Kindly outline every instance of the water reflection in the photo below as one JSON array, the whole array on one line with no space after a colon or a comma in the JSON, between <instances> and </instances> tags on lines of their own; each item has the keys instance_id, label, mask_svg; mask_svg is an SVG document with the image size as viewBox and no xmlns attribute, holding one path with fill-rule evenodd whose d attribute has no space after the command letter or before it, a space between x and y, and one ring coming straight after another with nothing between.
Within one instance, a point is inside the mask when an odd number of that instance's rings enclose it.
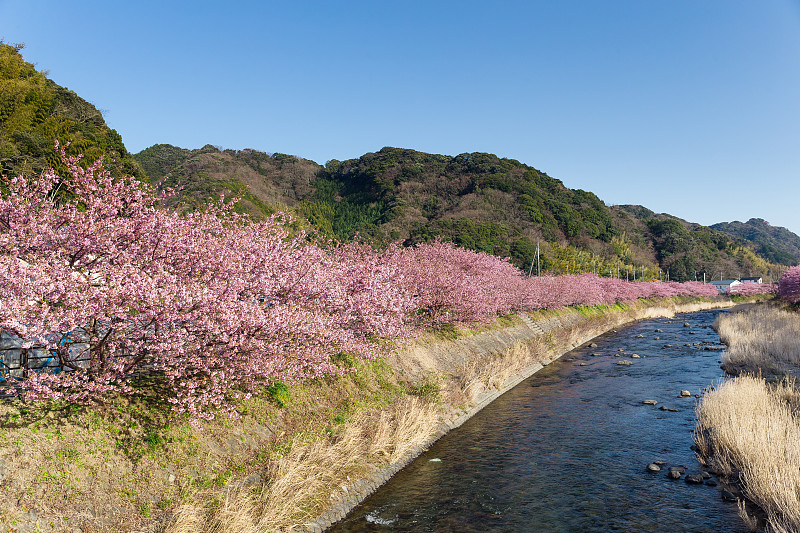
<instances>
[{"instance_id":1,"label":"water reflection","mask_svg":"<svg viewBox=\"0 0 800 533\"><path fill-rule=\"evenodd\" d=\"M529 531L746 532L733 504L722 502L718 488L668 480L664 474L647 474L645 466L656 459L695 472L700 471L691 448L695 398L678 398L684 388L696 394L722 376L718 361L720 352L704 350L718 345L719 339L710 326L717 312L709 311L667 319L646 321L596 339L597 347L577 349L504 395L458 429L443 438L332 529L337 532L405 531L414 532ZM645 398L659 401L657 406L643 405ZM615 364L623 358L632 362L629 366ZM659 410L662 405L677 412Z\"/></svg>"}]
</instances>

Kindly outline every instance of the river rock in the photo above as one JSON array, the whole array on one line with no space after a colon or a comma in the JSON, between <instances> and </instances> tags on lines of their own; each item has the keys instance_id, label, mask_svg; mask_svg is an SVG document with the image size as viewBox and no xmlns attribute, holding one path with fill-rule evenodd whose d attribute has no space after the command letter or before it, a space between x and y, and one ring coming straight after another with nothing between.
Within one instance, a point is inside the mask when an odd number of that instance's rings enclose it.
<instances>
[{"instance_id":1,"label":"river rock","mask_svg":"<svg viewBox=\"0 0 800 533\"><path fill-rule=\"evenodd\" d=\"M632 361L628 360L621 360L616 362L617 365L632 365Z\"/></svg>"},{"instance_id":2,"label":"river rock","mask_svg":"<svg viewBox=\"0 0 800 533\"><path fill-rule=\"evenodd\" d=\"M675 408L668 408L668 411L673 412L679 412L679 409Z\"/></svg>"},{"instance_id":3,"label":"river rock","mask_svg":"<svg viewBox=\"0 0 800 533\"><path fill-rule=\"evenodd\" d=\"M675 471L681 473L679 474L684 474L686 471L686 467L682 466L672 466L667 469L670 471Z\"/></svg>"},{"instance_id":4,"label":"river rock","mask_svg":"<svg viewBox=\"0 0 800 533\"><path fill-rule=\"evenodd\" d=\"M587 363L586 362L583 362L579 363L579 366L587 366Z\"/></svg>"},{"instance_id":5,"label":"river rock","mask_svg":"<svg viewBox=\"0 0 800 533\"><path fill-rule=\"evenodd\" d=\"M666 411L669 409L665 406L663 405L658 408L662 411Z\"/></svg>"},{"instance_id":6,"label":"river rock","mask_svg":"<svg viewBox=\"0 0 800 533\"><path fill-rule=\"evenodd\" d=\"M645 337L641 334L639 334L635 336L637 337L635 338L643 338Z\"/></svg>"},{"instance_id":7,"label":"river rock","mask_svg":"<svg viewBox=\"0 0 800 533\"><path fill-rule=\"evenodd\" d=\"M674 346L671 344L667 344L662 347L664 348L671 348Z\"/></svg>"},{"instance_id":8,"label":"river rock","mask_svg":"<svg viewBox=\"0 0 800 533\"><path fill-rule=\"evenodd\" d=\"M736 502L739 500L738 499L734 494L727 490L723 490L721 495L723 500L729 502Z\"/></svg>"},{"instance_id":9,"label":"river rock","mask_svg":"<svg viewBox=\"0 0 800 533\"><path fill-rule=\"evenodd\" d=\"M685 481L690 484L702 484L704 480L702 475L700 474L690 474L685 477Z\"/></svg>"},{"instance_id":10,"label":"river rock","mask_svg":"<svg viewBox=\"0 0 800 533\"><path fill-rule=\"evenodd\" d=\"M686 321L683 325L683 327L691 327L691 325L687 322Z\"/></svg>"},{"instance_id":11,"label":"river rock","mask_svg":"<svg viewBox=\"0 0 800 533\"><path fill-rule=\"evenodd\" d=\"M656 333L660 333L664 331L661 329L656 329L654 330Z\"/></svg>"},{"instance_id":12,"label":"river rock","mask_svg":"<svg viewBox=\"0 0 800 533\"><path fill-rule=\"evenodd\" d=\"M717 486L717 482L715 480L711 479L710 479L706 481L705 484L712 487L716 487Z\"/></svg>"},{"instance_id":13,"label":"river rock","mask_svg":"<svg viewBox=\"0 0 800 533\"><path fill-rule=\"evenodd\" d=\"M656 460L658 461L654 461L653 463L659 466L664 466L666 463L666 461L660 460Z\"/></svg>"},{"instance_id":14,"label":"river rock","mask_svg":"<svg viewBox=\"0 0 800 533\"><path fill-rule=\"evenodd\" d=\"M682 390L680 394L681 397L689 397L691 396L691 392L687 390Z\"/></svg>"},{"instance_id":15,"label":"river rock","mask_svg":"<svg viewBox=\"0 0 800 533\"><path fill-rule=\"evenodd\" d=\"M590 349L591 348L595 348L598 347L597 343L593 343L589 344Z\"/></svg>"},{"instance_id":16,"label":"river rock","mask_svg":"<svg viewBox=\"0 0 800 533\"><path fill-rule=\"evenodd\" d=\"M657 405L658 402L656 400L652 400L648 399L643 401L643 404L650 405Z\"/></svg>"},{"instance_id":17,"label":"river rock","mask_svg":"<svg viewBox=\"0 0 800 533\"><path fill-rule=\"evenodd\" d=\"M659 336L655 336L654 335L653 340L660 340L660 337Z\"/></svg>"},{"instance_id":18,"label":"river rock","mask_svg":"<svg viewBox=\"0 0 800 533\"><path fill-rule=\"evenodd\" d=\"M637 359L641 357L637 354L633 354L632 353L631 358Z\"/></svg>"},{"instance_id":19,"label":"river rock","mask_svg":"<svg viewBox=\"0 0 800 533\"><path fill-rule=\"evenodd\" d=\"M660 472L661 470L660 466L656 465L655 463L651 463L646 466L648 472L654 472L652 473Z\"/></svg>"},{"instance_id":20,"label":"river rock","mask_svg":"<svg viewBox=\"0 0 800 533\"><path fill-rule=\"evenodd\" d=\"M711 479L711 474L705 471L702 471L701 474L702 475L704 479Z\"/></svg>"},{"instance_id":21,"label":"river rock","mask_svg":"<svg viewBox=\"0 0 800 533\"><path fill-rule=\"evenodd\" d=\"M667 474L667 477L670 479L676 480L681 478L681 472L674 470L670 469Z\"/></svg>"}]
</instances>

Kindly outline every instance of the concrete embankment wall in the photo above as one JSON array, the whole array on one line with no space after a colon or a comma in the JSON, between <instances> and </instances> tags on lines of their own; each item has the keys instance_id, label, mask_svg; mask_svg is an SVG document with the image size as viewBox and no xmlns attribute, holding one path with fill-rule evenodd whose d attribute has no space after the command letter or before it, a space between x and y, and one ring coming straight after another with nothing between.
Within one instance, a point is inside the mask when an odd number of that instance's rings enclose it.
<instances>
[{"instance_id":1,"label":"concrete embankment wall","mask_svg":"<svg viewBox=\"0 0 800 533\"><path fill-rule=\"evenodd\" d=\"M541 312L520 316L521 324L456 340L426 345L416 345L400 352L388 360L394 369L412 381L437 380L449 391L449 396L443 400L445 407L439 426L424 442L410 449L398 460L353 483L342 497L316 519L305 524L300 530L310 532L321 532L340 520L384 483L426 450L441 437L464 423L498 397L566 353L602 334L629 323L649 318L670 317L677 313L693 312L710 309L731 307L730 300L683 303L670 302L648 306L638 304L626 310Z\"/></svg>"}]
</instances>

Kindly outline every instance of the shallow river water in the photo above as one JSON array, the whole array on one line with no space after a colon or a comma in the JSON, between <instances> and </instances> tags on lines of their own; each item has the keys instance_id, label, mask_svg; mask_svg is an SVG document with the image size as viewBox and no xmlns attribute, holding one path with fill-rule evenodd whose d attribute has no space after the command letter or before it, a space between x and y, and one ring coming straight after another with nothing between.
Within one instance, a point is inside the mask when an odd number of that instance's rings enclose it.
<instances>
[{"instance_id":1,"label":"shallow river water","mask_svg":"<svg viewBox=\"0 0 800 533\"><path fill-rule=\"evenodd\" d=\"M732 503L722 501L720 488L667 479L667 466L686 466L688 474L701 472L691 448L696 398L678 398L682 389L697 394L720 379L719 351L706 351L705 347L718 347L719 338L710 327L718 310L640 322L595 339L596 348L585 346L570 352L496 400L461 427L449 433L330 530L337 532L407 531L424 532L546 531L551 532L747 532ZM646 465L657 460L667 461L660 473L647 473ZM641 403L647 398L659 401L655 407ZM633 362L628 366L615 364L624 358ZM678 412L659 410L662 405Z\"/></svg>"}]
</instances>

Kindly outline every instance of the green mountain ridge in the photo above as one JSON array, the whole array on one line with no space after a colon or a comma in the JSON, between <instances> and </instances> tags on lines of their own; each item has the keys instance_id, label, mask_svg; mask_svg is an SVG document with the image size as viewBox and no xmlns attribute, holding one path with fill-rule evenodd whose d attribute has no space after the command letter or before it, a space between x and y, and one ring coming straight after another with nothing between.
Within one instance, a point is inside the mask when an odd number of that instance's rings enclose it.
<instances>
[{"instance_id":1,"label":"green mountain ridge","mask_svg":"<svg viewBox=\"0 0 800 533\"><path fill-rule=\"evenodd\" d=\"M758 253L768 260L776 263L787 264L795 264L800 263L800 237L786 228L773 226L768 222L759 218L752 218L744 223L738 221L718 223L709 227L737 238L750 242Z\"/></svg>"},{"instance_id":2,"label":"green mountain ridge","mask_svg":"<svg viewBox=\"0 0 800 533\"><path fill-rule=\"evenodd\" d=\"M344 241L359 239L379 246L395 240L410 244L441 239L475 250L510 258L520 268L532 270L538 245L541 255L540 269L555 273L593 272L623 277L685 280L703 277L776 276L786 265L800 260L800 238L787 230L749 221L745 231L734 224L712 229L638 206L607 206L592 192L568 188L559 180L522 162L486 153L465 153L454 156L430 154L410 149L388 147L347 161L331 160L323 166L298 156L252 150L225 150L209 145L194 150L163 144L154 145L134 155L128 153L119 134L107 126L100 111L73 92L55 83L22 59L19 47L0 42L0 173L7 175L38 173L48 168L64 171L53 142L69 143L68 154L84 154L86 165L102 156L113 173L133 175L157 188L177 190L164 202L167 209L194 210L221 195L241 198L235 209L258 218L283 210L297 215L301 226L306 219L321 235Z\"/></svg>"},{"instance_id":3,"label":"green mountain ridge","mask_svg":"<svg viewBox=\"0 0 800 533\"><path fill-rule=\"evenodd\" d=\"M638 206L607 206L591 192L568 189L561 181L519 161L481 152L448 156L390 147L346 161L331 160L324 167L305 159L284 154L269 154L252 150L224 150L208 145L194 151L158 144L135 155L155 185L181 188L176 205L194 209L206 199L231 194L244 197L240 209L257 217L287 208L307 219L321 234L345 241L356 238L377 244L400 240L408 244L441 238L471 249L511 258L520 268L531 269L538 241L543 258L541 268L557 273L592 272L625 277L641 277L684 280L694 279L756 275L776 277L783 267L756 254L751 244L716 230Z\"/></svg>"}]
</instances>

